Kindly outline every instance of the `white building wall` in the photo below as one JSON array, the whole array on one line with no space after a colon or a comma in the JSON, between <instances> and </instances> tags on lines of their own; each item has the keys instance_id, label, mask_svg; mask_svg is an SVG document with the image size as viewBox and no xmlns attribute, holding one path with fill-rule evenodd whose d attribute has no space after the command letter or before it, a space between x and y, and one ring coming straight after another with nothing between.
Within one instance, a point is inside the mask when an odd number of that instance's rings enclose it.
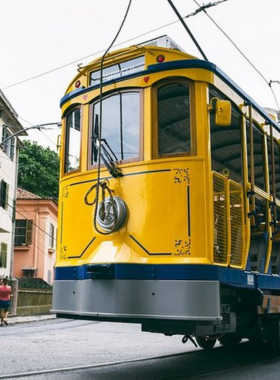
<instances>
[{"instance_id":1,"label":"white building wall","mask_svg":"<svg viewBox=\"0 0 280 380\"><path fill-rule=\"evenodd\" d=\"M44 257L45 260L44 265L44 280L50 284L52 284L54 279L54 271L56 247L56 243L57 221L57 216L56 216L51 213L49 213L46 219L46 230L45 249L45 253L46 253ZM51 223L54 227L54 242L53 247L51 247L50 242L50 225Z\"/></svg>"},{"instance_id":2,"label":"white building wall","mask_svg":"<svg viewBox=\"0 0 280 380\"><path fill-rule=\"evenodd\" d=\"M0 89L0 277L7 276L12 276L13 265L14 229L14 220L13 222L17 182L18 160L19 146L23 146L17 136L26 136L27 134L18 120L18 116L10 103L2 91ZM2 200L5 199L5 204L3 205ZM5 198L3 193L8 194ZM4 261L2 258L6 256ZM5 188L3 190L3 184Z\"/></svg>"},{"instance_id":3,"label":"white building wall","mask_svg":"<svg viewBox=\"0 0 280 380\"><path fill-rule=\"evenodd\" d=\"M13 245L14 225L13 221L14 209L15 192L17 180L17 171L18 149L15 149L14 154L13 160L7 155L3 149L0 149L0 185L3 179L8 185L8 189L7 208L0 207L0 252L2 247L1 243L7 244L7 256L6 267L2 267L3 263L0 262L0 277L6 276L10 276L11 272ZM2 119L0 117L0 141L2 141L2 136L5 125ZM3 195L1 193L1 186L0 188L0 196L2 199Z\"/></svg>"}]
</instances>

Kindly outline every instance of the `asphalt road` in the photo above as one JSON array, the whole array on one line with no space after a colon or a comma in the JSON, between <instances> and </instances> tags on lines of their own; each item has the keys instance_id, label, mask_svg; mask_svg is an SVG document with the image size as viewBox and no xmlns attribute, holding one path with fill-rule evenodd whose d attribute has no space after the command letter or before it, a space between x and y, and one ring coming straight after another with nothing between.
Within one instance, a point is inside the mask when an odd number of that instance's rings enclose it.
<instances>
[{"instance_id":1,"label":"asphalt road","mask_svg":"<svg viewBox=\"0 0 280 380\"><path fill-rule=\"evenodd\" d=\"M224 380L279 379L280 358L274 356L267 348L261 349L252 347L246 342L233 347L226 348L218 346L209 353L194 347L191 342L181 343L182 336L167 337L158 334L142 333L139 325L132 325L55 319L46 321L18 324L0 329L1 352L0 357L0 379L7 379L12 378L38 380L46 379L51 380L82 380L86 379L103 380L178 380L193 379Z\"/></svg>"}]
</instances>

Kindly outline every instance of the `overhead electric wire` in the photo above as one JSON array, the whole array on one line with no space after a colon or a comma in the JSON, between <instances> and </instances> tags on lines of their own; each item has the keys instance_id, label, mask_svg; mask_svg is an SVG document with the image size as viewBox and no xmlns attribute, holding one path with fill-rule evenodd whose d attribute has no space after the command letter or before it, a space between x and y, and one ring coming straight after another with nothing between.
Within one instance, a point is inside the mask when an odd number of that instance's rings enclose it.
<instances>
[{"instance_id":1,"label":"overhead electric wire","mask_svg":"<svg viewBox=\"0 0 280 380\"><path fill-rule=\"evenodd\" d=\"M208 61L208 60L205 54L202 49L198 43L196 39L183 19L181 15L178 11L174 4L173 4L172 0L167 0L170 5L174 11L181 23L186 30L189 35L199 51L205 60Z\"/></svg>"},{"instance_id":2,"label":"overhead electric wire","mask_svg":"<svg viewBox=\"0 0 280 380\"><path fill-rule=\"evenodd\" d=\"M103 67L104 59L118 37L122 29L128 15L132 1L133 0L129 0L126 11L120 26L115 36L109 46L104 53L101 59L100 70L100 89L99 102L100 106L99 117L99 125L97 126L98 130L98 144L99 146L97 160L97 175L96 190L94 215L93 221L95 230L99 233L103 235L107 235L113 231L106 232L101 231L97 225L97 216L99 200L99 191L101 184L100 185L101 167L101 158L102 152L101 154L102 144L102 114L103 104L102 100L103 92ZM106 166L106 162L105 163Z\"/></svg>"},{"instance_id":3,"label":"overhead electric wire","mask_svg":"<svg viewBox=\"0 0 280 380\"><path fill-rule=\"evenodd\" d=\"M271 87L271 83L272 81L269 82L265 77L249 59L241 50L232 39L228 35L206 11L204 6L202 6L195 0L193 0L201 9L207 16L216 26L224 35L239 52L244 58L253 68L261 77L266 83L270 88L272 92L273 96L277 106L278 110L280 109L279 106L277 99L273 90ZM192 14L195 15L196 13ZM223 0L225 1L227 0Z\"/></svg>"},{"instance_id":4,"label":"overhead electric wire","mask_svg":"<svg viewBox=\"0 0 280 380\"><path fill-rule=\"evenodd\" d=\"M53 236L51 235L40 227L38 224L34 223L33 218L29 219L24 215L29 215L27 214L31 213L23 210L24 214L18 210L19 209L15 207L8 203L7 205L13 210L23 217L23 220L32 220L32 226L36 227L39 231L39 234L43 234L53 238L56 246L57 239L55 235ZM38 246L33 240L32 244L34 244L34 248L35 247L42 253L46 256L49 257L45 251L40 248L42 247ZM56 261L54 257L50 257L52 261Z\"/></svg>"},{"instance_id":5,"label":"overhead electric wire","mask_svg":"<svg viewBox=\"0 0 280 380\"><path fill-rule=\"evenodd\" d=\"M23 208L22 207L20 212L17 208L15 208L16 212L24 218L25 220L32 220L32 225L34 225L37 229L38 227L39 232L42 233L47 236L53 238L56 242L56 238L52 235L50 234L42 228L37 224L33 222L32 216L33 216L31 211L29 211ZM40 199L43 200L44 200L44 198ZM29 219L28 218L28 216L30 216ZM33 200L36 201L36 199ZM38 200L40 200L39 198Z\"/></svg>"},{"instance_id":6,"label":"overhead electric wire","mask_svg":"<svg viewBox=\"0 0 280 380\"><path fill-rule=\"evenodd\" d=\"M234 42L222 29L215 21L206 11L205 9L218 4L229 0L221 0L214 3L203 5L202 6L195 0L193 1L198 5L199 9L192 13L188 15L183 17L183 19L193 16L202 11L208 16L208 17L226 37L254 69L263 79L269 86L271 90L279 111L279 105L274 92L271 85L263 75L247 57L241 50ZM74 64L82 60L84 60L98 54L104 53L105 49L96 52L80 58L76 60L57 67L55 68L39 74L25 79L2 88L2 90L5 90L21 84L38 78L49 74L53 72L57 71ZM117 47L154 32L179 22L179 19L172 22L167 24L166 24L154 29L127 40L115 45Z\"/></svg>"},{"instance_id":7,"label":"overhead electric wire","mask_svg":"<svg viewBox=\"0 0 280 380\"><path fill-rule=\"evenodd\" d=\"M53 142L40 128L38 128L39 132L40 132L55 146L57 146L56 143ZM33 124L19 116L18 115L18 119L23 120L23 121L31 126L35 125ZM56 128L43 128L49 130L53 130L58 129ZM51 124L55 125L57 123L50 123L51 126ZM58 122L57 125L59 124ZM57 127L59 128L61 127ZM22 137L24 137L23 135Z\"/></svg>"},{"instance_id":8,"label":"overhead electric wire","mask_svg":"<svg viewBox=\"0 0 280 380\"><path fill-rule=\"evenodd\" d=\"M279 111L279 105L274 92L271 86L267 80L263 75L247 57L241 50L234 42L222 29L205 10L206 8L210 8L210 5L213 6L229 0L221 0L214 3L203 5L202 6L195 0L194 1L199 7L199 9L192 13L188 15L183 17L183 19L190 17L190 16L194 16L200 12L203 11L208 17L220 30L233 45L254 69L263 79L270 87L275 101ZM106 50L104 49L96 52L80 58L55 68L39 74L25 79L2 88L2 91L24 83L38 78L44 76L72 65L82 60L84 60L96 55L102 53ZM119 43L115 45L117 47L137 39L144 36L177 23L180 21L175 19L175 21L165 24L157 28L151 30L147 32L131 38Z\"/></svg>"},{"instance_id":9,"label":"overhead electric wire","mask_svg":"<svg viewBox=\"0 0 280 380\"><path fill-rule=\"evenodd\" d=\"M52 73L53 72L57 71L81 61L89 58L96 55L104 53L106 49L102 49L102 50L92 53L88 55L75 60L47 71L34 76L30 77L18 82L12 84L5 87L1 88L1 90L5 90L16 86L24 83ZM117 47L123 45L127 43L135 40L159 30L167 27L177 23L179 22L179 20L175 20L175 21L168 23L144 33L121 42L115 45L115 47Z\"/></svg>"},{"instance_id":10,"label":"overhead electric wire","mask_svg":"<svg viewBox=\"0 0 280 380\"><path fill-rule=\"evenodd\" d=\"M195 0L193 0L202 10L207 16L216 26L225 36L239 52L247 61L254 69L264 80L267 84L268 82L267 80L262 74L256 67L247 57L236 44L228 35L217 23L207 12L203 7L201 7L199 3Z\"/></svg>"},{"instance_id":11,"label":"overhead electric wire","mask_svg":"<svg viewBox=\"0 0 280 380\"><path fill-rule=\"evenodd\" d=\"M28 220L32 220L24 216L24 214L18 210L18 208L14 206L9 203L6 204L12 209L12 211L18 212L17 213L20 215L24 217L24 219ZM50 237L52 236L40 227L37 224L33 223L34 227L35 226L44 233ZM46 200L43 198L36 198L35 200L35 198L31 200L37 201L44 200ZM26 214L30 213L30 211L23 210ZM50 200L54 200L52 199L47 199Z\"/></svg>"}]
</instances>

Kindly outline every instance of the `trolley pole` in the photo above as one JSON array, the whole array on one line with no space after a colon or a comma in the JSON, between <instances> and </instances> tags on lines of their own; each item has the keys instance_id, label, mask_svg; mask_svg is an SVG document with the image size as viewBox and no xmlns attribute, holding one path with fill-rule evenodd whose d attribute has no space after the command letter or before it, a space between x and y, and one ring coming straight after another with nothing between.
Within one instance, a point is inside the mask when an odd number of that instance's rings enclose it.
<instances>
[{"instance_id":1,"label":"trolley pole","mask_svg":"<svg viewBox=\"0 0 280 380\"><path fill-rule=\"evenodd\" d=\"M171 0L167 0L177 16L184 27L193 41L196 46L203 57L207 62L208 60L206 56L196 40L189 28L185 22L175 6L174 5Z\"/></svg>"}]
</instances>

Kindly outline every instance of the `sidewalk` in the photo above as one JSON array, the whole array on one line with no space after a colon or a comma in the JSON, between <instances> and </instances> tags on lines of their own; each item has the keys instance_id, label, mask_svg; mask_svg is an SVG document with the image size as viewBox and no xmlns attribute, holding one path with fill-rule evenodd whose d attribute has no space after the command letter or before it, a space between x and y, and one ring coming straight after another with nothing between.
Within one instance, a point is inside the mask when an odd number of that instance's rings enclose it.
<instances>
[{"instance_id":1,"label":"sidewalk","mask_svg":"<svg viewBox=\"0 0 280 380\"><path fill-rule=\"evenodd\" d=\"M47 314L43 315L25 316L13 316L15 315L8 316L8 323L11 325L18 323L21 323L34 322L52 319L54 319L56 318L56 314Z\"/></svg>"}]
</instances>

